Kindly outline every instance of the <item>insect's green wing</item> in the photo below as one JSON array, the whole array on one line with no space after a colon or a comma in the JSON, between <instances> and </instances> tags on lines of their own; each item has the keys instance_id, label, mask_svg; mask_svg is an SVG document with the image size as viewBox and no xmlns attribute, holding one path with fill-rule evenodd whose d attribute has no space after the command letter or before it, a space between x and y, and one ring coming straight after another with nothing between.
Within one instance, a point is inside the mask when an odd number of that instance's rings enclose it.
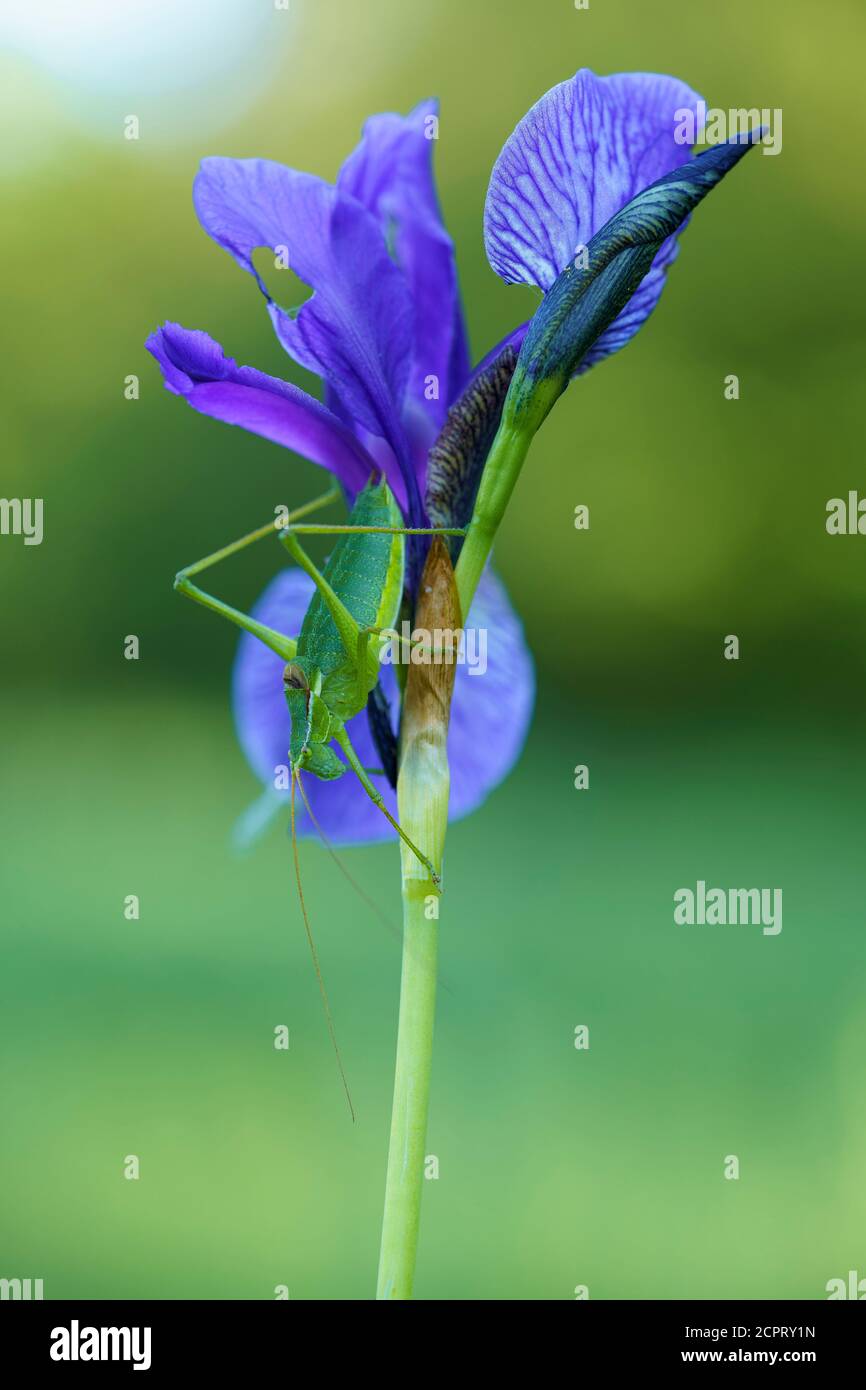
<instances>
[{"instance_id":1,"label":"insect's green wing","mask_svg":"<svg viewBox=\"0 0 866 1390\"><path fill-rule=\"evenodd\" d=\"M360 627L392 628L399 613L404 579L405 539L403 535L343 533L339 538L322 573ZM361 708L355 694L357 683L357 653L347 653L325 602L317 591L313 596L298 637L297 658L309 670L315 668L323 674L322 694L338 717L347 719ZM399 508L386 482L368 484L358 497L349 518L349 526L401 527L404 523Z\"/></svg>"}]
</instances>

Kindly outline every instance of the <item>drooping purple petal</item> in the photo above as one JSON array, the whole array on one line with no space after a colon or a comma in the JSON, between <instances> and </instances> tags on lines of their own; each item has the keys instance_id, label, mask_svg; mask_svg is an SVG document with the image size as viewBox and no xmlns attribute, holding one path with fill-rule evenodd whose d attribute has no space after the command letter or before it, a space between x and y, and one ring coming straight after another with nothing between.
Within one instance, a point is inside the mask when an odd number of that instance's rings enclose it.
<instances>
[{"instance_id":1,"label":"drooping purple petal","mask_svg":"<svg viewBox=\"0 0 866 1390\"><path fill-rule=\"evenodd\" d=\"M534 697L534 670L520 623L499 580L488 570L478 587L468 626L479 634L471 657L480 673L480 632L487 633L486 672L471 675L469 661L457 668L448 745L451 773L450 818L455 819L472 812L507 774L520 754L529 724ZM273 785L275 768L287 766L290 722L283 691L281 659L248 634L241 635L233 678L233 703L237 733L245 756L263 785ZM336 843L354 843L391 838L393 832L379 810L372 804L350 772L330 784L305 775L304 784L313 809L326 835ZM293 567L282 572L267 588L252 612L258 619L292 633L298 632L313 589L309 578ZM351 720L347 730L365 766L378 764L365 712ZM382 666L382 681L396 723L397 698L393 667ZM375 780L390 810L396 815L396 798L382 777ZM303 834L315 833L305 816L298 821Z\"/></svg>"},{"instance_id":2,"label":"drooping purple petal","mask_svg":"<svg viewBox=\"0 0 866 1390\"><path fill-rule=\"evenodd\" d=\"M530 724L535 694L534 668L521 623L499 578L489 569L483 574L470 609L467 631L487 635L487 670L474 675L467 664L458 666L449 729L448 748L451 773L450 815L456 819L473 811L508 774L521 753Z\"/></svg>"},{"instance_id":3,"label":"drooping purple petal","mask_svg":"<svg viewBox=\"0 0 866 1390\"><path fill-rule=\"evenodd\" d=\"M337 180L337 188L354 196L377 218L385 236L392 240L394 257L408 279L414 305L414 349L408 385L408 403L419 408L430 422L431 432L438 432L449 406L465 385L469 364L453 242L443 224L435 186L432 161L439 102L430 99L418 105L407 117L388 112L373 116L365 124L360 144L344 163ZM427 399L433 394L430 378L436 378L439 398Z\"/></svg>"},{"instance_id":4,"label":"drooping purple petal","mask_svg":"<svg viewBox=\"0 0 866 1390\"><path fill-rule=\"evenodd\" d=\"M566 265L617 210L653 181L690 159L691 149L674 138L683 110L697 110L700 99L683 81L659 74L625 73L601 78L584 68L571 79L553 88L532 107L506 142L492 172L484 213L485 244L492 268L509 283L524 281L547 290ZM675 236L665 241L635 296L582 362L581 372L626 343L654 308L664 284L665 273L678 252Z\"/></svg>"},{"instance_id":5,"label":"drooping purple petal","mask_svg":"<svg viewBox=\"0 0 866 1390\"><path fill-rule=\"evenodd\" d=\"M240 367L203 331L186 329L170 321L148 338L146 346L161 367L166 387L204 415L244 428L296 452L334 473L351 495L363 489L375 464L359 440L331 411L299 388L249 367ZM399 472L390 485L401 487Z\"/></svg>"},{"instance_id":6,"label":"drooping purple petal","mask_svg":"<svg viewBox=\"0 0 866 1390\"><path fill-rule=\"evenodd\" d=\"M267 160L210 158L203 161L194 185L194 203L203 228L255 278L268 299L270 313L281 342L296 361L332 383L353 420L373 434L387 439L403 471L408 491L415 492L415 475L409 476L408 450L399 415L411 363L413 323L411 296L404 275L389 256L379 223L356 199L315 177ZM253 264L253 250L264 246L287 259L292 270L315 291L295 314L275 305Z\"/></svg>"}]
</instances>

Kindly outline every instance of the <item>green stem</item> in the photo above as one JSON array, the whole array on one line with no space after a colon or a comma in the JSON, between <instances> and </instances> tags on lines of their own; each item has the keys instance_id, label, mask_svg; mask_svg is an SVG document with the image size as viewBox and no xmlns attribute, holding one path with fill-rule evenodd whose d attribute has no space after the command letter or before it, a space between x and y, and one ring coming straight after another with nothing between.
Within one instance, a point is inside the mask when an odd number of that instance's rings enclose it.
<instances>
[{"instance_id":1,"label":"green stem","mask_svg":"<svg viewBox=\"0 0 866 1390\"><path fill-rule=\"evenodd\" d=\"M447 753L447 734L455 667L451 664L410 666L401 720L400 765L397 789L401 829L426 853L437 877L437 885L405 842L400 844L404 917L402 975L393 1102L377 1295L379 1299L406 1300L411 1299L417 1250L431 1074L437 973L439 890L447 827L450 774ZM436 538L425 567L416 619L426 629L454 630L459 624L456 589L448 552L441 538Z\"/></svg>"},{"instance_id":2,"label":"green stem","mask_svg":"<svg viewBox=\"0 0 866 1390\"><path fill-rule=\"evenodd\" d=\"M438 937L438 893L417 859L403 843L401 847L404 917L403 956L395 1079L377 1295L378 1299L409 1300L412 1293L419 1229L433 1045ZM411 666L403 705L398 801L401 830L425 851L440 878L447 825L449 774L446 743L454 666ZM438 539L439 552L431 551L422 581L416 623L425 629L451 631L463 624L534 432L526 420L516 429L507 405L487 461L456 571L452 574L445 545Z\"/></svg>"},{"instance_id":3,"label":"green stem","mask_svg":"<svg viewBox=\"0 0 866 1390\"><path fill-rule=\"evenodd\" d=\"M419 1229L433 1045L438 937L438 894L416 858L401 844L404 919L402 975L395 1077L377 1298L408 1300L412 1295ZM446 742L454 667L411 667L403 709L398 801L401 830L426 852L440 878L447 825L449 775ZM435 583L436 563L432 550L422 585L417 620L418 626L449 631L463 623L532 438L531 428L515 429L506 409L487 461L456 572L452 577L442 541L437 565L448 567ZM443 687L440 673L451 672ZM425 683L421 671L431 672ZM429 601L430 617L423 611Z\"/></svg>"},{"instance_id":4,"label":"green stem","mask_svg":"<svg viewBox=\"0 0 866 1390\"><path fill-rule=\"evenodd\" d=\"M432 1060L438 949L438 923L426 917L430 885L416 880L403 881L404 939L396 1065L377 1299L409 1300L412 1294L417 1249L425 1153L428 1106Z\"/></svg>"},{"instance_id":5,"label":"green stem","mask_svg":"<svg viewBox=\"0 0 866 1390\"><path fill-rule=\"evenodd\" d=\"M527 429L517 430L509 420L507 406L487 459L476 499L473 513L455 571L461 613L466 620L474 594L490 553L495 536L516 483L532 438L532 432Z\"/></svg>"}]
</instances>

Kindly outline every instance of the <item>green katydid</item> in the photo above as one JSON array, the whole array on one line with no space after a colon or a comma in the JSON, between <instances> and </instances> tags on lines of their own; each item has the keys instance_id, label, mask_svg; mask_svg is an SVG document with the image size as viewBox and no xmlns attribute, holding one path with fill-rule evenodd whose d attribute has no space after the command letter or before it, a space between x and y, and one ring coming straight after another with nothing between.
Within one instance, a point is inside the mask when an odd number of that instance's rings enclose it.
<instances>
[{"instance_id":1,"label":"green katydid","mask_svg":"<svg viewBox=\"0 0 866 1390\"><path fill-rule=\"evenodd\" d=\"M290 807L294 858L303 916L328 1024L347 1095L348 1091L301 888L294 823L295 785L307 803L299 775L304 770L325 781L338 778L351 768L366 792L439 886L439 879L429 858L410 840L386 806L349 739L345 724L364 708L380 677L380 644L390 641L403 598L406 535L465 535L460 528L407 528L387 482L373 478L357 497L346 525L297 525L297 519L327 505L341 494L337 487L290 514L288 524L280 529L273 521L178 572L174 588L252 634L285 660L283 683L291 720L289 756L291 783ZM275 533L316 587L297 638L280 633L209 595L192 582L192 577L267 535ZM322 572L307 555L297 538L300 533L337 536L336 544ZM347 759L344 764L330 744L333 739Z\"/></svg>"}]
</instances>

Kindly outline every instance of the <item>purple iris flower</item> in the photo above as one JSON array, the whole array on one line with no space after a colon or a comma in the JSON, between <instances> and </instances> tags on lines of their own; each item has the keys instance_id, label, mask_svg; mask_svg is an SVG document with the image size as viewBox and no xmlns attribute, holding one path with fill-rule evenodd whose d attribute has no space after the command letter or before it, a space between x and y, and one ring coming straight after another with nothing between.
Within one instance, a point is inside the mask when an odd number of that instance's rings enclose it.
<instances>
[{"instance_id":1,"label":"purple iris flower","mask_svg":"<svg viewBox=\"0 0 866 1390\"><path fill-rule=\"evenodd\" d=\"M390 113L372 116L334 184L267 160L204 159L193 188L196 211L205 230L258 282L278 338L291 358L323 379L322 402L287 382L234 362L208 334L167 323L147 340L168 388L204 415L248 429L317 463L337 476L350 503L375 469L383 471L410 526L431 525L427 465L451 408L484 370L518 347L528 325L520 325L471 372L453 245L441 219L431 164L437 104L428 100L405 117ZM545 291L598 229L634 195L691 157L691 149L673 138L683 109L697 110L699 96L669 76L635 73L602 77L583 69L542 97L509 136L492 172L484 213L484 235L489 264L507 282L527 281ZM458 665L449 736L452 819L472 811L507 774L520 753L530 719L534 693L533 667L520 624L501 583L489 568L478 589L467 626L488 633L487 670ZM249 831L287 794L274 790L275 770L286 765L290 726L278 656L244 632L232 677L235 721L241 748L266 791L244 823ZM304 779L318 823L335 844L376 840L394 833L352 777L332 782ZM677 250L676 236L665 241L638 290L581 365L581 371L624 346L654 308ZM312 583L301 570L286 567L269 585L252 611L257 620L296 636L311 597ZM253 264L253 252L262 246L281 256L314 292L296 312L275 304ZM365 711L349 723L349 734L363 762L379 763ZM393 671L385 666L381 682L396 728L399 705ZM383 796L396 814L396 798L382 783Z\"/></svg>"}]
</instances>

